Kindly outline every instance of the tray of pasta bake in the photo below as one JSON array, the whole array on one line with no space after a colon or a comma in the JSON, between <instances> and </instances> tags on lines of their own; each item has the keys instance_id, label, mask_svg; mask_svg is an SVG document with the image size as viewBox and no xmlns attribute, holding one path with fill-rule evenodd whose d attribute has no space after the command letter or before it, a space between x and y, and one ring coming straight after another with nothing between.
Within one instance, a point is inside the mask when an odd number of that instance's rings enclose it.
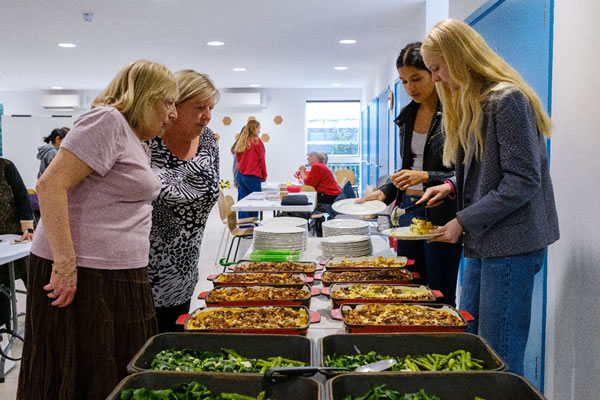
<instances>
[{"instance_id":1,"label":"tray of pasta bake","mask_svg":"<svg viewBox=\"0 0 600 400\"><path fill-rule=\"evenodd\" d=\"M327 287L335 283L374 283L397 284L412 284L413 279L416 279L420 276L415 272L411 272L404 268L400 268L392 270L369 270L347 271L326 271L321 274L316 274L314 279L322 281L323 286Z\"/></svg>"},{"instance_id":2,"label":"tray of pasta bake","mask_svg":"<svg viewBox=\"0 0 600 400\"><path fill-rule=\"evenodd\" d=\"M438 298L442 297L442 293L438 290L434 290L422 285L405 285L383 284L359 283L341 284L343 283L336 283L322 289L321 294L331 297L333 308L339 308L342 304L351 303L408 303L435 302Z\"/></svg>"},{"instance_id":3,"label":"tray of pasta bake","mask_svg":"<svg viewBox=\"0 0 600 400\"><path fill-rule=\"evenodd\" d=\"M320 316L318 312L312 312L303 306L262 306L258 307L201 307L189 314L180 315L176 323L183 326L185 331L212 333L242 333L306 335L310 324L320 322Z\"/></svg>"},{"instance_id":4,"label":"tray of pasta bake","mask_svg":"<svg viewBox=\"0 0 600 400\"><path fill-rule=\"evenodd\" d=\"M414 260L410 260L406 257L402 256L393 257L375 256L365 256L361 257L334 257L326 261L325 267L329 271L342 271L365 270L396 269L402 268L414 264Z\"/></svg>"},{"instance_id":5,"label":"tray of pasta bake","mask_svg":"<svg viewBox=\"0 0 600 400\"><path fill-rule=\"evenodd\" d=\"M314 277L310 277L305 274L295 273L219 273L221 274L209 275L206 279L212 281L214 287L227 286L241 286L262 285L296 287L300 287L313 282Z\"/></svg>"},{"instance_id":6,"label":"tray of pasta bake","mask_svg":"<svg viewBox=\"0 0 600 400\"><path fill-rule=\"evenodd\" d=\"M304 285L300 287L258 285L256 286L225 286L217 287L209 291L201 292L197 298L205 301L207 307L236 306L271 306L275 305L284 306L303 306L310 307L312 297L320 294L319 288L312 288L308 285Z\"/></svg>"},{"instance_id":7,"label":"tray of pasta bake","mask_svg":"<svg viewBox=\"0 0 600 400\"><path fill-rule=\"evenodd\" d=\"M462 332L466 331L468 321L474 320L472 316L466 311L460 311L450 306L443 304L427 304L423 303L407 304L393 304L371 303L367 304L344 304L338 309L334 309L331 314L334 319L342 320L347 333L410 332Z\"/></svg>"},{"instance_id":8,"label":"tray of pasta bake","mask_svg":"<svg viewBox=\"0 0 600 400\"><path fill-rule=\"evenodd\" d=\"M322 265L317 265L315 262L301 261L268 262L264 261L261 262L255 261L242 260L235 264L228 267L231 271L239 273L302 273L310 277L314 276L315 271L323 269Z\"/></svg>"}]
</instances>

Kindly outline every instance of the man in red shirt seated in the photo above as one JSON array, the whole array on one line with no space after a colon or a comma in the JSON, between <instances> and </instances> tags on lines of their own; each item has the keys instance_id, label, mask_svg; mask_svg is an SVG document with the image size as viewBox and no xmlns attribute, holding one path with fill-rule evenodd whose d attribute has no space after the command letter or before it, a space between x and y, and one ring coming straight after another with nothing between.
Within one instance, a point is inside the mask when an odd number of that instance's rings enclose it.
<instances>
[{"instance_id":1,"label":"man in red shirt seated","mask_svg":"<svg viewBox=\"0 0 600 400\"><path fill-rule=\"evenodd\" d=\"M337 196L341 193L341 189L331 171L325 164L327 157L324 153L314 151L309 154L307 159L311 169L307 172L304 165L300 166L299 169L300 178L303 180L305 185L309 185L314 187L317 193L317 204L333 204Z\"/></svg>"}]
</instances>

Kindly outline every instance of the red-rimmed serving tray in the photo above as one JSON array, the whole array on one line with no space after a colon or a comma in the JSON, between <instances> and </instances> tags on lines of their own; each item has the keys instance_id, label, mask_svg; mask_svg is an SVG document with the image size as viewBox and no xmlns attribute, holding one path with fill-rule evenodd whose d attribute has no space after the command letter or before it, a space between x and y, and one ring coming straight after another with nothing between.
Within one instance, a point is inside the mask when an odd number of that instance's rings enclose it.
<instances>
[{"instance_id":1,"label":"red-rimmed serving tray","mask_svg":"<svg viewBox=\"0 0 600 400\"><path fill-rule=\"evenodd\" d=\"M320 288L312 288L308 285L304 285L300 288L290 287L281 287L266 285L255 285L251 286L223 286L215 288L209 291L201 292L197 299L205 300L207 307L221 307L232 306L236 307L247 306L305 306L309 309L312 297L320 294ZM254 290L266 289L283 290L297 289L303 291L303 296L292 299L279 298L255 300L248 299L242 300L211 300L211 294L218 293L226 297L228 292L236 291L245 289Z\"/></svg>"},{"instance_id":2,"label":"red-rimmed serving tray","mask_svg":"<svg viewBox=\"0 0 600 400\"><path fill-rule=\"evenodd\" d=\"M370 283L393 284L412 284L413 279L419 279L419 274L415 272L411 272L405 269L391 269L389 270L352 271L327 271L322 274L315 274L314 280L322 280L322 285L326 287L336 283L340 283L344 284L349 283ZM343 277L348 277L347 279Z\"/></svg>"},{"instance_id":3,"label":"red-rimmed serving tray","mask_svg":"<svg viewBox=\"0 0 600 400\"><path fill-rule=\"evenodd\" d=\"M333 308L339 308L342 304L353 303L411 303L416 303L435 302L438 298L443 297L442 293L438 290L434 290L422 285L403 285L383 284L379 283L375 284L369 283L335 283L328 287L326 287L321 290L321 294L331 297ZM376 297L360 297L348 298L336 296L334 293L338 290L354 287L355 286L383 287L410 292L416 292L424 293L430 297L427 299L403 299Z\"/></svg>"},{"instance_id":4,"label":"red-rimmed serving tray","mask_svg":"<svg viewBox=\"0 0 600 400\"><path fill-rule=\"evenodd\" d=\"M337 257L327 260L325 267L328 271L345 271L368 270L383 270L404 268L408 265L414 265L415 261L403 256L392 257L374 256L365 256L363 257ZM388 260L393 260L396 266L377 265L376 261L381 259ZM351 265L343 265L344 261L354 263Z\"/></svg>"},{"instance_id":5,"label":"red-rimmed serving tray","mask_svg":"<svg viewBox=\"0 0 600 400\"><path fill-rule=\"evenodd\" d=\"M420 307L434 309L448 312L461 320L463 325L390 325L360 324L348 323L344 315L345 310L357 309L370 305L368 304L344 304L338 309L332 310L331 314L333 318L343 321L346 332L351 333L375 333L398 332L462 332L466 331L468 321L472 321L473 317L466 311L460 311L450 306L443 304L434 304L413 303L405 305L408 307ZM401 305L396 303L394 304L382 304L383 306L388 305L394 307Z\"/></svg>"},{"instance_id":6,"label":"red-rimmed serving tray","mask_svg":"<svg viewBox=\"0 0 600 400\"><path fill-rule=\"evenodd\" d=\"M221 274L208 275L207 279L213 282L214 287L229 286L250 286L263 285L287 287L301 287L307 284L311 284L315 278L310 277L305 274L289 273L284 273L280 274L274 273L221 273ZM285 275L291 277L297 281L297 283L274 283L275 277L278 275ZM226 275L234 280L230 282L219 282L219 277L222 275ZM242 280L246 277L251 279L254 275L257 278L247 281Z\"/></svg>"},{"instance_id":7,"label":"red-rimmed serving tray","mask_svg":"<svg viewBox=\"0 0 600 400\"><path fill-rule=\"evenodd\" d=\"M234 265L230 265L228 269L234 272L239 273L259 272L264 273L302 273L309 277L314 277L315 271L323 269L323 266L314 262L306 261L294 261L274 262L258 261L242 260ZM272 266L278 268L278 270L266 270ZM248 268L257 269L253 271L244 270ZM265 267L266 269L261 271L261 267Z\"/></svg>"},{"instance_id":8,"label":"red-rimmed serving tray","mask_svg":"<svg viewBox=\"0 0 600 400\"><path fill-rule=\"evenodd\" d=\"M303 310L307 313L308 319L306 325L299 327L260 328L256 327L229 328L227 327L219 328L199 329L187 327L193 317L201 313L208 313L220 310L226 312L232 311L233 307L202 307L197 309L190 314L185 314L180 316L177 321L177 325L183 325L185 331L203 333L241 333L272 334L295 335L306 335L309 327L312 324L320 322L320 314L317 312L311 312L307 307L301 306L265 306L261 307L235 307L241 309L266 309L289 308L295 311Z\"/></svg>"}]
</instances>

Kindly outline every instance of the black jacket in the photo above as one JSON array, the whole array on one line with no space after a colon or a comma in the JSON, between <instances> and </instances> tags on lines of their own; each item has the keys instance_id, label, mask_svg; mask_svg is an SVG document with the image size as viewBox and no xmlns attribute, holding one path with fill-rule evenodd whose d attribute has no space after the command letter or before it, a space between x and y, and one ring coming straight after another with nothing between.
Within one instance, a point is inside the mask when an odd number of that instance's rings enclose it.
<instances>
[{"instance_id":1,"label":"black jacket","mask_svg":"<svg viewBox=\"0 0 600 400\"><path fill-rule=\"evenodd\" d=\"M425 144L423 162L423 170L428 171L429 181L424 184L425 188L441 184L454 175L454 168L449 168L443 165L443 152L445 137L443 129L441 103L438 103L437 109L432 119ZM420 105L413 101L404 107L394 121L399 126L400 144L400 153L402 161L401 169L411 169L414 161L414 155L411 150L411 143L417 111ZM427 217L433 224L442 225L456 216L456 201L447 198L442 205L427 210ZM385 195L387 205L395 199L397 204L399 204L405 191L398 190L389 179L379 188Z\"/></svg>"}]
</instances>

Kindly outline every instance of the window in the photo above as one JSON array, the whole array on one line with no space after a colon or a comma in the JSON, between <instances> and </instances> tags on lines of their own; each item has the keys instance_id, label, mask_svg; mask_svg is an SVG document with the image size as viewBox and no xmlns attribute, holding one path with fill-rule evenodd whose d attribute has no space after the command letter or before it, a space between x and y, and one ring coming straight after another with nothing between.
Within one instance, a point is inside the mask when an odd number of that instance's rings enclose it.
<instances>
[{"instance_id":1,"label":"window","mask_svg":"<svg viewBox=\"0 0 600 400\"><path fill-rule=\"evenodd\" d=\"M307 149L307 154L313 151L326 152L331 161L337 159L341 161L354 161L360 158L360 101L308 101L306 105Z\"/></svg>"}]
</instances>

